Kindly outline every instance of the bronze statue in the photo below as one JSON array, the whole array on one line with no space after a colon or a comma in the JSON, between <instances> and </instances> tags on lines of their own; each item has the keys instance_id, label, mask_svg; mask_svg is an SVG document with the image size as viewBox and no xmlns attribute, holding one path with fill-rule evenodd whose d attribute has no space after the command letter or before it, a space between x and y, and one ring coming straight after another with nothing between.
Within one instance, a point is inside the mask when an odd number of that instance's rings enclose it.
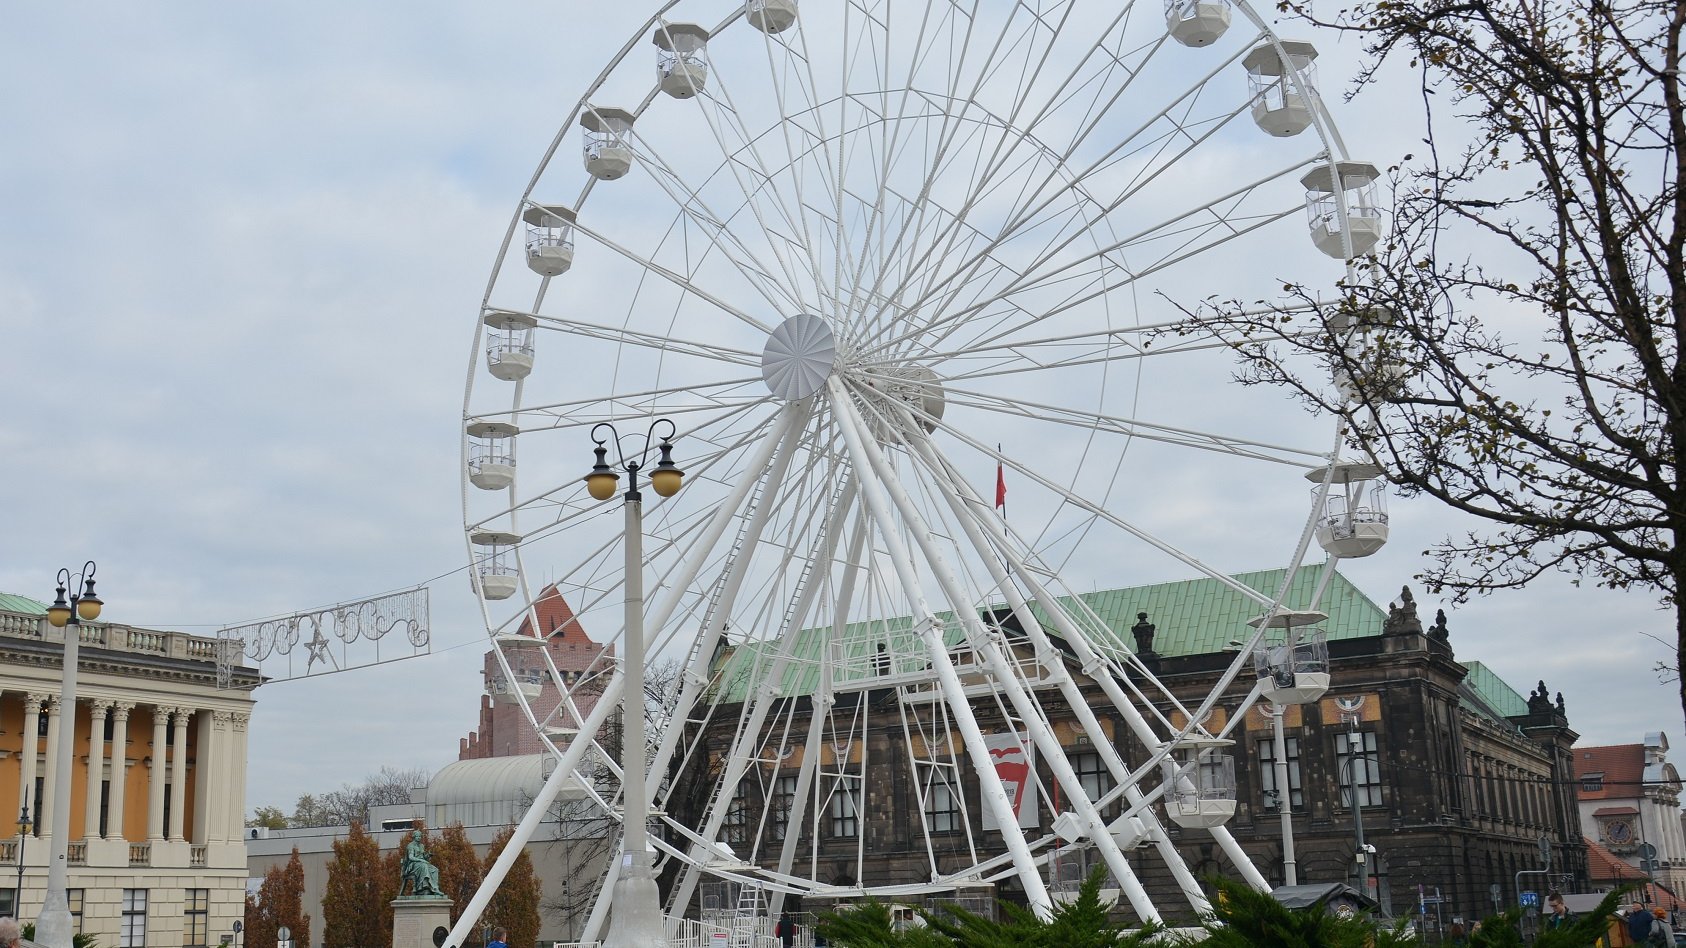
<instances>
[{"instance_id":1,"label":"bronze statue","mask_svg":"<svg viewBox=\"0 0 1686 948\"><path fill-rule=\"evenodd\" d=\"M402 860L399 896L404 897L406 888L410 888L409 897L439 897L443 895L439 882L439 869L432 863L419 831L415 831L406 846Z\"/></svg>"}]
</instances>

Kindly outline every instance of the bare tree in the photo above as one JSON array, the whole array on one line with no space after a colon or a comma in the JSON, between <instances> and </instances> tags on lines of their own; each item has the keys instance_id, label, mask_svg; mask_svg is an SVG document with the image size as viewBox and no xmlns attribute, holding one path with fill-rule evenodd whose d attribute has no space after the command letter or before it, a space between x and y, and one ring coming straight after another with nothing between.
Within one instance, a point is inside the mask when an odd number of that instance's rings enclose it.
<instances>
[{"instance_id":1,"label":"bare tree","mask_svg":"<svg viewBox=\"0 0 1686 948\"><path fill-rule=\"evenodd\" d=\"M369 808L377 806L408 804L411 788L427 786L430 775L424 768L402 769L384 766L357 785L345 784L339 789L316 795L307 794L300 797L288 822L293 827L345 825L367 822Z\"/></svg>"},{"instance_id":2,"label":"bare tree","mask_svg":"<svg viewBox=\"0 0 1686 948\"><path fill-rule=\"evenodd\" d=\"M1283 7L1322 27L1360 34L1371 57L1361 90L1389 60L1408 60L1417 75L1428 128L1424 151L1393 168L1395 231L1373 257L1358 261L1333 301L1304 286L1287 286L1292 303L1251 301L1211 301L1197 320L1238 347L1244 381L1286 385L1315 407L1346 416L1350 447L1379 463L1403 493L1430 496L1485 525L1435 544L1422 580L1457 596L1521 587L1552 570L1614 588L1648 590L1675 612L1676 666L1686 653L1686 615L1679 607L1686 506L1676 455L1686 435L1686 369L1679 344L1686 325L1686 129L1679 67L1686 2L1676 0L1431 0L1422 3L1366 2L1321 18L1307 5L1288 0Z\"/></svg>"}]
</instances>

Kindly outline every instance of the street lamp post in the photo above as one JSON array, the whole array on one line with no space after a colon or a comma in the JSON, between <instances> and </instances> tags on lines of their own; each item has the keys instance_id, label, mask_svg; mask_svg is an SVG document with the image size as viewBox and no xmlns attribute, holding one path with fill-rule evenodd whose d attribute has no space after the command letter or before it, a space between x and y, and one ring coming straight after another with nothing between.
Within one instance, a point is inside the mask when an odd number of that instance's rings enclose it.
<instances>
[{"instance_id":1,"label":"street lamp post","mask_svg":"<svg viewBox=\"0 0 1686 948\"><path fill-rule=\"evenodd\" d=\"M24 787L22 805L17 822L19 836L17 850L17 877L12 908L13 918L22 918L22 900L21 895L25 865L25 847L29 829L32 821L28 810L28 796L29 788Z\"/></svg>"},{"instance_id":2,"label":"street lamp post","mask_svg":"<svg viewBox=\"0 0 1686 948\"><path fill-rule=\"evenodd\" d=\"M81 572L73 576L67 568L59 570L56 600L47 610L48 623L63 631L64 647L59 705L61 715L69 715L61 721L54 763L54 788L50 829L52 840L46 892L36 926L36 942L48 948L72 948L74 934L67 901L70 788L74 738L76 682L81 621L98 619L103 604L95 592L95 562L86 562ZM79 595L75 590L79 585L83 587Z\"/></svg>"},{"instance_id":3,"label":"street lamp post","mask_svg":"<svg viewBox=\"0 0 1686 948\"><path fill-rule=\"evenodd\" d=\"M1362 737L1357 731L1350 733L1350 751L1340 765L1350 805L1353 809L1356 846L1355 858L1358 868L1360 890L1363 895L1369 897L1369 881L1368 858L1374 847L1366 847L1362 817L1362 806L1358 798L1356 783L1352 771L1354 761L1362 760L1373 763L1377 763L1373 756L1359 753Z\"/></svg>"},{"instance_id":4,"label":"street lamp post","mask_svg":"<svg viewBox=\"0 0 1686 948\"><path fill-rule=\"evenodd\" d=\"M596 445L594 467L584 479L594 500L610 500L618 486L617 468L626 472L630 481L624 494L625 612L622 665L624 678L621 696L623 726L621 756L623 795L623 852L614 887L612 915L602 948L664 948L668 945L647 839L649 804L646 789L646 758L644 669L642 507L638 476L648 460L657 429L665 424L669 432L660 439L658 463L648 476L655 493L666 498L678 492L683 475L671 459L672 441L677 429L670 419L658 418L651 424L636 452L629 452L616 427L606 422L596 425L590 434ZM606 444L612 438L618 463L609 465Z\"/></svg>"}]
</instances>

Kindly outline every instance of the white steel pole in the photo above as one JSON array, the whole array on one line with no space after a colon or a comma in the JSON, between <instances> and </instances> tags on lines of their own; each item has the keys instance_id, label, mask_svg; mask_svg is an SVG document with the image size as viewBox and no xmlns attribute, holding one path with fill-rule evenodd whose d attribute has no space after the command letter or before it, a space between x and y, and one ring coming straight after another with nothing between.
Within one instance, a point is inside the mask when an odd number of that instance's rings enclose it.
<instances>
[{"instance_id":1,"label":"white steel pole","mask_svg":"<svg viewBox=\"0 0 1686 948\"><path fill-rule=\"evenodd\" d=\"M789 876L793 866L801 826L807 815L807 807L822 754L820 749L825 723L835 702L832 677L833 664L823 652L819 670L819 684L811 699L810 714L798 779L785 825L785 833L778 864L778 874ZM861 557L867 528L863 520L857 519L857 525L848 545L842 582L834 599L832 635L826 639L825 649L834 641L841 641ZM770 917L778 917L782 913L785 891L776 888L769 909Z\"/></svg>"},{"instance_id":2,"label":"white steel pole","mask_svg":"<svg viewBox=\"0 0 1686 948\"><path fill-rule=\"evenodd\" d=\"M1284 720L1286 708L1282 705L1272 703L1270 710L1273 721L1274 744L1274 773L1281 827L1284 868L1284 884L1297 886L1297 868L1293 834L1293 823L1291 809L1291 792L1284 734Z\"/></svg>"},{"instance_id":3,"label":"white steel pole","mask_svg":"<svg viewBox=\"0 0 1686 948\"><path fill-rule=\"evenodd\" d=\"M975 518L977 522L988 532L1016 575L1023 581L1036 599L1049 604L1048 614L1055 627L1076 653L1084 671L1098 684L1144 746L1151 747L1164 741L1155 733L1113 676L1106 672L1105 659L1094 651L1085 633L1079 630L1065 610L1055 606L1056 599L1037 578L1037 572L1017 553L1003 526L993 518ZM1225 827L1214 827L1209 831L1251 885L1260 892L1270 892L1269 883L1256 868ZM1168 864L1182 861L1161 830L1155 840L1167 840L1161 847ZM982 508L983 503L965 482L953 478L957 489L964 491L969 501ZM1134 802L1140 799L1139 791L1133 793ZM1132 795L1127 787L1127 797Z\"/></svg>"},{"instance_id":4,"label":"white steel pole","mask_svg":"<svg viewBox=\"0 0 1686 948\"><path fill-rule=\"evenodd\" d=\"M997 557L980 521L995 525L994 513L984 514L983 501L966 482L949 471L927 438L918 438L913 445L933 473L946 479L953 490L943 491L958 522L1029 637L1038 654L1051 654L1055 651L1041 623ZM1187 900L1198 913L1209 911L1210 906L1197 880L1183 862L1154 812L1139 807L1144 795L1135 784L1125 784L1125 796L1148 829L1150 837ZM1125 778L1129 770L1105 733L1087 699L1062 664L1058 664L1053 675L1067 703L1087 733L1093 735L1095 747L1116 781ZM1037 594L1051 611L1057 609L1044 590ZM1098 830L1110 836L1110 827ZM1089 674L1106 673L1103 667Z\"/></svg>"},{"instance_id":5,"label":"white steel pole","mask_svg":"<svg viewBox=\"0 0 1686 948\"><path fill-rule=\"evenodd\" d=\"M729 811L730 799L745 774L758 759L757 749L762 739L762 730L769 715L780 697L780 684L790 664L797 632L805 625L818 591L817 571L811 566L807 579L788 615L785 626L778 631L780 646L770 667L765 666L754 693L744 697L748 712L741 717L737 736L727 756L724 771L716 782L718 789L703 827L698 830L703 840L716 841ZM829 517L815 554L814 563L829 565L832 561L843 515L853 504L855 490L852 477L842 490L838 506ZM686 867L675 896L675 905L687 905L703 870L701 864L694 861Z\"/></svg>"},{"instance_id":6,"label":"white steel pole","mask_svg":"<svg viewBox=\"0 0 1686 948\"><path fill-rule=\"evenodd\" d=\"M1160 915L1124 857L1092 801L1088 797L1039 709L1027 694L1014 669L1005 658L993 636L989 635L967 602L957 577L931 538L933 532L879 452L869 450L873 471L898 509L956 615L961 619L976 647L980 648L995 678L1053 773L1057 783L1066 789L1068 798L1138 916L1147 921L1160 922ZM1056 654L1051 648L1035 647L1039 660Z\"/></svg>"},{"instance_id":7,"label":"white steel pole","mask_svg":"<svg viewBox=\"0 0 1686 948\"><path fill-rule=\"evenodd\" d=\"M922 632L941 691L954 716L970 758L978 773L982 800L995 817L1032 910L1041 918L1051 917L1052 902L998 774L988 747L984 743L971 707L941 636L941 626L927 604L910 556L892 519L882 483L870 473L873 468L853 409L851 397L835 375L828 382L835 417L861 482L861 492L880 536L888 550L904 592L912 600L915 623Z\"/></svg>"},{"instance_id":8,"label":"white steel pole","mask_svg":"<svg viewBox=\"0 0 1686 948\"><path fill-rule=\"evenodd\" d=\"M445 948L458 948L473 931L482 913L528 841L547 815L548 808L569 778L575 773L586 750L619 700L625 676L614 676L605 686L597 704L582 723L580 730L560 757L554 770L541 787L513 835L452 928L444 942Z\"/></svg>"},{"instance_id":9,"label":"white steel pole","mask_svg":"<svg viewBox=\"0 0 1686 948\"><path fill-rule=\"evenodd\" d=\"M60 697L60 725L54 765L54 797L51 808L51 827L52 841L46 893L36 924L36 942L48 948L72 948L74 934L67 898L68 874L68 851L71 797L71 769L74 741L79 639L81 627L73 608L71 618L63 628L64 642ZM158 751L159 761L155 766L162 766L162 752Z\"/></svg>"}]
</instances>

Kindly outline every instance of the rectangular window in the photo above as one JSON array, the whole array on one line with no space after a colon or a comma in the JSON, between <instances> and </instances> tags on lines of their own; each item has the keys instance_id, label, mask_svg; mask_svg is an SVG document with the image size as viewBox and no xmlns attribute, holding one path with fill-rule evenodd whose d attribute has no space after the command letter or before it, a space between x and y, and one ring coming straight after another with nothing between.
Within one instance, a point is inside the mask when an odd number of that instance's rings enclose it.
<instances>
[{"instance_id":1,"label":"rectangular window","mask_svg":"<svg viewBox=\"0 0 1686 948\"><path fill-rule=\"evenodd\" d=\"M148 895L148 889L124 889L122 899L120 934L118 948L145 948Z\"/></svg>"},{"instance_id":2,"label":"rectangular window","mask_svg":"<svg viewBox=\"0 0 1686 948\"><path fill-rule=\"evenodd\" d=\"M859 831L858 810L857 806L862 780L859 776L842 775L837 777L830 804L830 827L832 837L851 838L857 836Z\"/></svg>"},{"instance_id":3,"label":"rectangular window","mask_svg":"<svg viewBox=\"0 0 1686 948\"><path fill-rule=\"evenodd\" d=\"M1356 732L1356 735L1344 733L1336 736L1336 762L1341 788L1341 801L1343 806L1378 806L1382 804L1381 780L1375 732Z\"/></svg>"},{"instance_id":4,"label":"rectangular window","mask_svg":"<svg viewBox=\"0 0 1686 948\"><path fill-rule=\"evenodd\" d=\"M1604 772L1596 772L1583 775L1581 789L1584 792L1600 792L1603 788Z\"/></svg>"},{"instance_id":5,"label":"rectangular window","mask_svg":"<svg viewBox=\"0 0 1686 948\"><path fill-rule=\"evenodd\" d=\"M83 932L83 911L84 889L66 889L67 903L73 926L73 933L79 934Z\"/></svg>"},{"instance_id":6,"label":"rectangular window","mask_svg":"<svg viewBox=\"0 0 1686 948\"><path fill-rule=\"evenodd\" d=\"M174 788L166 782L163 788L163 837L167 839L172 835L171 817L173 812L172 805L172 792Z\"/></svg>"},{"instance_id":7,"label":"rectangular window","mask_svg":"<svg viewBox=\"0 0 1686 948\"><path fill-rule=\"evenodd\" d=\"M773 792L769 800L770 809L769 832L773 840L783 840L785 836L793 808L799 781L798 775L785 775L777 778L773 786Z\"/></svg>"},{"instance_id":8,"label":"rectangular window","mask_svg":"<svg viewBox=\"0 0 1686 948\"><path fill-rule=\"evenodd\" d=\"M16 894L16 889L8 886L0 890L0 917L16 917L16 908L14 901Z\"/></svg>"},{"instance_id":9,"label":"rectangular window","mask_svg":"<svg viewBox=\"0 0 1686 948\"><path fill-rule=\"evenodd\" d=\"M1275 809L1278 804L1277 771L1275 765L1275 739L1265 739L1258 742L1257 751L1260 766L1259 775L1261 793L1265 806ZM1284 737L1288 787L1290 795L1289 803L1290 809L1302 809L1304 804L1301 782L1299 738Z\"/></svg>"},{"instance_id":10,"label":"rectangular window","mask_svg":"<svg viewBox=\"0 0 1686 948\"><path fill-rule=\"evenodd\" d=\"M1106 767L1100 754L1096 752L1087 752L1070 755L1069 761L1090 802L1097 802L1114 788L1114 781L1111 773ZM1117 810L1115 805L1103 810L1103 816L1109 816Z\"/></svg>"},{"instance_id":11,"label":"rectangular window","mask_svg":"<svg viewBox=\"0 0 1686 948\"><path fill-rule=\"evenodd\" d=\"M209 889L187 889L185 897L184 948L208 948L208 911Z\"/></svg>"},{"instance_id":12,"label":"rectangular window","mask_svg":"<svg viewBox=\"0 0 1686 948\"><path fill-rule=\"evenodd\" d=\"M963 829L959 795L952 783L949 769L938 766L927 769L925 801L925 816L930 832L957 832Z\"/></svg>"},{"instance_id":13,"label":"rectangular window","mask_svg":"<svg viewBox=\"0 0 1686 948\"><path fill-rule=\"evenodd\" d=\"M101 782L99 809L99 832L102 837L109 836L109 812L111 781L107 779Z\"/></svg>"},{"instance_id":14,"label":"rectangular window","mask_svg":"<svg viewBox=\"0 0 1686 948\"><path fill-rule=\"evenodd\" d=\"M721 833L722 840L730 845L737 846L750 842L750 829L749 780L744 780L739 783L737 790L728 807Z\"/></svg>"}]
</instances>

